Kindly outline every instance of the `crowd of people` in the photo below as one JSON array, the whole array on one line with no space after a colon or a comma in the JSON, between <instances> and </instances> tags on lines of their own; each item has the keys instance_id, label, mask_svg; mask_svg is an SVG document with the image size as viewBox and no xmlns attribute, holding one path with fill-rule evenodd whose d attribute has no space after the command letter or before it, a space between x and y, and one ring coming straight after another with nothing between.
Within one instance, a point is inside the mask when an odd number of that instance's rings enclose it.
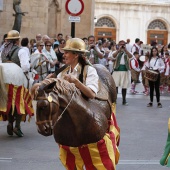
<instances>
[{"instance_id":1,"label":"crowd of people","mask_svg":"<svg viewBox=\"0 0 170 170\"><path fill-rule=\"evenodd\" d=\"M162 106L159 99L160 93L164 93L165 91L170 92L169 64L170 46L166 45L162 45L155 43L152 44L152 48L153 46L157 52L156 56L158 59L155 63L156 65L150 63L153 56L153 49L144 53L142 46L143 42L138 38L136 38L134 44L131 44L130 39L125 40L127 41L121 40L117 45L114 40L110 41L104 38L99 40L95 40L95 36L91 35L90 36L82 38L86 45L86 50L89 50L86 54L88 61L92 64L100 64L107 68L112 75L115 81L118 93L118 87L122 88L122 105L128 105L126 98L127 89L131 83L131 87L130 94L137 94L136 87L137 83L140 83L140 76L142 79L142 83L144 88L143 95L151 95L150 103L154 102L153 101L153 89L155 88L157 99L158 104L159 102L159 107L163 107ZM34 78L35 79L43 80L49 73L54 73L58 69L65 65L65 60L63 47L64 48L66 44L66 41L72 38L71 36L67 35L64 37L62 33L58 33L56 38L51 38L47 35L36 34L35 39L30 39L30 42L27 37L22 39L20 44L21 48L25 50L30 59L30 64L32 67L32 71L35 73ZM157 81L152 84L154 82L149 80L146 76L146 70L150 69L152 65L154 70L159 72ZM0 53L2 52L7 40L6 41L7 34L5 34L0 49ZM152 104L147 105L152 107Z\"/></svg>"}]
</instances>

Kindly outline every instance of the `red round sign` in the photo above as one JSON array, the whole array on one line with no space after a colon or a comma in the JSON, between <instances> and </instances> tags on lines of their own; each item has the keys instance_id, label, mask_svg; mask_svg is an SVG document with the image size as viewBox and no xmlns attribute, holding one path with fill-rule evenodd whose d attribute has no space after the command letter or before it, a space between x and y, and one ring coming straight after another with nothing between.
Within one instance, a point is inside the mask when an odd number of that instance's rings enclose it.
<instances>
[{"instance_id":1,"label":"red round sign","mask_svg":"<svg viewBox=\"0 0 170 170\"><path fill-rule=\"evenodd\" d=\"M84 4L82 0L67 0L65 6L65 8L68 14L72 16L77 16L81 14L83 12L84 8Z\"/></svg>"}]
</instances>

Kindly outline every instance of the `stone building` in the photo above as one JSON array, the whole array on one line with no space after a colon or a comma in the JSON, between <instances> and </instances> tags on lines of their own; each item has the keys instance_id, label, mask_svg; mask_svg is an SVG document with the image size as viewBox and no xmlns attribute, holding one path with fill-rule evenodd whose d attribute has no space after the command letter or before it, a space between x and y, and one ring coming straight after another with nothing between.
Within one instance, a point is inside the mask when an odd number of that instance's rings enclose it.
<instances>
[{"instance_id":1,"label":"stone building","mask_svg":"<svg viewBox=\"0 0 170 170\"><path fill-rule=\"evenodd\" d=\"M57 34L61 32L65 35L70 35L71 33L71 24L68 20L69 15L67 13L65 9L65 5L66 1L60 0L21 0L21 2L20 6L22 10L22 12L27 12L29 13L22 17L21 36L21 37L25 37L34 38L37 33L41 33L42 35L46 34L50 36L51 37L55 37L56 35ZM94 1L88 0L84 0L84 10L80 17L81 18L80 22L75 24L75 36L78 37L84 37L93 34L94 26ZM0 35L0 40L2 40L3 35L12 29L14 21L14 15L13 17L14 12L13 7L13 0L0 0Z\"/></svg>"},{"instance_id":2,"label":"stone building","mask_svg":"<svg viewBox=\"0 0 170 170\"><path fill-rule=\"evenodd\" d=\"M118 41L121 39L127 40L125 39L130 38L132 43L138 37L146 44L151 44L151 42L156 40L162 44L166 44L170 42L170 0L103 0L83 0L85 8L82 14L80 15L81 19L80 23L76 23L75 34L76 37L86 37L91 34L95 35L96 39L102 38L106 38ZM29 12L22 17L21 37L26 36L30 38L35 38L36 33L46 34L51 37L55 37L57 33L61 32L65 35L71 35L71 24L68 20L69 15L67 13L65 9L65 5L66 1L58 0L21 0L21 8L23 12ZM1 25L0 30L0 40L2 39L3 35L7 32L13 28L14 19L13 0L0 0L0 21ZM93 19L96 17L96 20ZM78 0L71 0L76 1Z\"/></svg>"},{"instance_id":3,"label":"stone building","mask_svg":"<svg viewBox=\"0 0 170 170\"><path fill-rule=\"evenodd\" d=\"M125 39L130 38L132 43L134 42L135 38L139 38L146 44L151 44L152 41L156 41L161 44L166 44L170 42L170 0L114 0L96 0L95 7L95 15L97 22L95 25L95 29L94 33L97 39L102 38L106 38L116 40L116 42L122 39L127 40Z\"/></svg>"}]
</instances>

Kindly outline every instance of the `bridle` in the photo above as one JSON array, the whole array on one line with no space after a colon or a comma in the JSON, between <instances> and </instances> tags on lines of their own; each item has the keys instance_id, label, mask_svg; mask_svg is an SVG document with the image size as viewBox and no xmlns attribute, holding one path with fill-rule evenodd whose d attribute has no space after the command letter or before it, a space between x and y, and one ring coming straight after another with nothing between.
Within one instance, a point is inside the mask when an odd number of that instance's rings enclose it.
<instances>
[{"instance_id":1,"label":"bridle","mask_svg":"<svg viewBox=\"0 0 170 170\"><path fill-rule=\"evenodd\" d=\"M55 102L50 94L48 96L42 97L35 97L35 100L46 100L48 101L50 106L49 109L50 115L49 113L49 118L48 120L40 121L36 121L36 124L39 125L46 123L50 123L50 125L52 128L53 130L53 128L62 117L66 110L69 106L71 103L76 92L76 91L75 89L74 93L73 93L71 98L69 102L65 108L57 119L53 125L52 122L52 112L51 114L52 108L52 103L56 104L56 105L58 104L59 106L59 103Z\"/></svg>"}]
</instances>

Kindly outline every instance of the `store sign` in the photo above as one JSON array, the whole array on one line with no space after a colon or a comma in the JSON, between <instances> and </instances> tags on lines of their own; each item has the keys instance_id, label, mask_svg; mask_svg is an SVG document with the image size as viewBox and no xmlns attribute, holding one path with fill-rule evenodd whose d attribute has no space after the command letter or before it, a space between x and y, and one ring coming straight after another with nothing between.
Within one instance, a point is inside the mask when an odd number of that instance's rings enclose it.
<instances>
[{"instance_id":1,"label":"store sign","mask_svg":"<svg viewBox=\"0 0 170 170\"><path fill-rule=\"evenodd\" d=\"M0 11L4 10L3 9L3 0L0 0Z\"/></svg>"}]
</instances>

